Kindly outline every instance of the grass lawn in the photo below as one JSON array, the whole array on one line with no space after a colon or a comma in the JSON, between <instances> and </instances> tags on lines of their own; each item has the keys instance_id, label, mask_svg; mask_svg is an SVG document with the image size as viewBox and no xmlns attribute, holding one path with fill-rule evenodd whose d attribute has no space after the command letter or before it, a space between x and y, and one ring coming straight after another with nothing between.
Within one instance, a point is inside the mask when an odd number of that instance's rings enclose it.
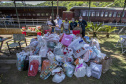
<instances>
[{"instance_id":1,"label":"grass lawn","mask_svg":"<svg viewBox=\"0 0 126 84\"><path fill-rule=\"evenodd\" d=\"M119 36L117 35L111 35L110 38L106 38L105 35L99 35L98 39L100 44L101 50L102 52L106 54L112 58L112 65L109 71L107 71L104 75L103 73L100 79L98 79L91 77L89 78L86 76L82 78L77 78L74 76L71 78L66 77L61 84L126 84L126 54L121 54L121 48L116 48L115 46L119 38ZM46 80L44 80L40 79L39 74L41 73L39 73L34 77L28 77L28 71L21 71L21 72L17 70L16 65L12 65L10 70L6 73L0 75L0 79L1 79L0 83L3 84L56 84L52 82L52 80L53 76L51 76Z\"/></svg>"}]
</instances>

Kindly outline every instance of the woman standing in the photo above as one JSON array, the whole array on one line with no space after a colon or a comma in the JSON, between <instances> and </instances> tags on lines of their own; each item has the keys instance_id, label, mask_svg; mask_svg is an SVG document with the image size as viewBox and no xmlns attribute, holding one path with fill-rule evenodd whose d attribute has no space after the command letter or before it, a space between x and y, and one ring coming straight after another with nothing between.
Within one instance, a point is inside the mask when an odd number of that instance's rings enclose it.
<instances>
[{"instance_id":1,"label":"woman standing","mask_svg":"<svg viewBox=\"0 0 126 84\"><path fill-rule=\"evenodd\" d=\"M50 17L50 18L48 22L47 23L48 26L51 27L51 33L54 33L55 23L51 16Z\"/></svg>"},{"instance_id":2,"label":"woman standing","mask_svg":"<svg viewBox=\"0 0 126 84\"><path fill-rule=\"evenodd\" d=\"M66 18L64 23L63 24L63 33L68 34L69 34L69 22L67 18Z\"/></svg>"}]
</instances>

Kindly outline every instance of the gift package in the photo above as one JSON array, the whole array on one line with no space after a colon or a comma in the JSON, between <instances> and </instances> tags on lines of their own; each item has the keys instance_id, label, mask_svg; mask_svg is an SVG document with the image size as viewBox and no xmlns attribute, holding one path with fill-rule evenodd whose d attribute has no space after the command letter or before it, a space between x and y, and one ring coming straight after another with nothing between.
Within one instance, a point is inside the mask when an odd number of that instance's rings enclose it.
<instances>
[{"instance_id":1,"label":"gift package","mask_svg":"<svg viewBox=\"0 0 126 84\"><path fill-rule=\"evenodd\" d=\"M51 75L53 76L52 81L52 82L59 83L66 79L64 78L66 77L70 77L70 78L74 76L78 78L87 76L88 77L93 77L99 79L103 75L101 74L107 72L110 68L110 67L112 60L112 59L107 56L106 58L106 54L102 53L100 49L100 45L97 39L91 39L90 41L89 37L84 37L86 38L85 40L79 36L77 32L74 33L76 34L72 34L68 35L64 34L59 35L54 33L52 34L51 35L48 31L44 36L37 36L37 38L33 38L28 46L24 48L25 49L21 52L16 54L17 56L17 69L20 71L27 71L28 69L28 76L36 76L38 72L39 74L40 72L40 78L44 80L48 79Z\"/></svg>"}]
</instances>

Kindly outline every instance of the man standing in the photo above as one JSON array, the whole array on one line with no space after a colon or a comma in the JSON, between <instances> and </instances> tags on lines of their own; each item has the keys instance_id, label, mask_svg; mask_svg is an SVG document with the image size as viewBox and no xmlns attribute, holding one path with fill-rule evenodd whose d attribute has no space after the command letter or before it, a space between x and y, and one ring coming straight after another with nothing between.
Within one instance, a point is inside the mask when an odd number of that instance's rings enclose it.
<instances>
[{"instance_id":1,"label":"man standing","mask_svg":"<svg viewBox=\"0 0 126 84\"><path fill-rule=\"evenodd\" d=\"M75 18L72 18L72 22L70 24L70 33L72 33L72 31L77 25L77 24L74 19Z\"/></svg>"},{"instance_id":2,"label":"man standing","mask_svg":"<svg viewBox=\"0 0 126 84\"><path fill-rule=\"evenodd\" d=\"M85 35L85 27L87 26L87 22L85 20L84 21L80 15L78 24L82 29L82 37L86 36Z\"/></svg>"},{"instance_id":3,"label":"man standing","mask_svg":"<svg viewBox=\"0 0 126 84\"><path fill-rule=\"evenodd\" d=\"M60 34L61 33L61 29L62 21L59 17L59 15L57 15L56 18L55 23L56 25L55 29L56 33Z\"/></svg>"}]
</instances>

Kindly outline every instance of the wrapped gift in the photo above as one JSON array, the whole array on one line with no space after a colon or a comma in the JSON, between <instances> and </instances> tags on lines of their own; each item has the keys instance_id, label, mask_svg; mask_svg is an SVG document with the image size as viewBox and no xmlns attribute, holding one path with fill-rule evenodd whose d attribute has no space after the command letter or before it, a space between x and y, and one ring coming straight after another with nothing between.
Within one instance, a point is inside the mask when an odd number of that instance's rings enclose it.
<instances>
[{"instance_id":1,"label":"wrapped gift","mask_svg":"<svg viewBox=\"0 0 126 84\"><path fill-rule=\"evenodd\" d=\"M49 60L44 60L42 64L42 65L41 71L45 71L48 67L49 69L49 67L51 64Z\"/></svg>"},{"instance_id":2,"label":"wrapped gift","mask_svg":"<svg viewBox=\"0 0 126 84\"><path fill-rule=\"evenodd\" d=\"M37 32L37 35L41 36L41 32Z\"/></svg>"},{"instance_id":3,"label":"wrapped gift","mask_svg":"<svg viewBox=\"0 0 126 84\"><path fill-rule=\"evenodd\" d=\"M29 56L29 65L31 61L34 60L38 60L39 62L39 64L38 71L41 72L41 57L37 55L31 55L33 56Z\"/></svg>"},{"instance_id":4,"label":"wrapped gift","mask_svg":"<svg viewBox=\"0 0 126 84\"><path fill-rule=\"evenodd\" d=\"M41 78L45 80L51 75L51 71L55 68L56 68L57 64L57 62L52 63L50 66L48 66L50 67L45 70L41 72L40 77Z\"/></svg>"},{"instance_id":5,"label":"wrapped gift","mask_svg":"<svg viewBox=\"0 0 126 84\"><path fill-rule=\"evenodd\" d=\"M60 37L59 43L60 42L61 42L63 38L64 34L64 32Z\"/></svg>"},{"instance_id":6,"label":"wrapped gift","mask_svg":"<svg viewBox=\"0 0 126 84\"><path fill-rule=\"evenodd\" d=\"M79 34L80 34L80 30L72 30L73 34L76 34L74 35Z\"/></svg>"},{"instance_id":7,"label":"wrapped gift","mask_svg":"<svg viewBox=\"0 0 126 84\"><path fill-rule=\"evenodd\" d=\"M64 34L63 38L61 42L63 45L68 46L71 44L73 36Z\"/></svg>"},{"instance_id":8,"label":"wrapped gift","mask_svg":"<svg viewBox=\"0 0 126 84\"><path fill-rule=\"evenodd\" d=\"M35 76L37 74L39 65L39 61L37 60L32 60L30 63L29 67L28 76Z\"/></svg>"},{"instance_id":9,"label":"wrapped gift","mask_svg":"<svg viewBox=\"0 0 126 84\"><path fill-rule=\"evenodd\" d=\"M26 31L22 31L22 34L26 35Z\"/></svg>"},{"instance_id":10,"label":"wrapped gift","mask_svg":"<svg viewBox=\"0 0 126 84\"><path fill-rule=\"evenodd\" d=\"M22 70L24 66L24 61L26 57L25 52L21 52L16 54L17 56L17 68L19 71L23 71Z\"/></svg>"}]
</instances>

